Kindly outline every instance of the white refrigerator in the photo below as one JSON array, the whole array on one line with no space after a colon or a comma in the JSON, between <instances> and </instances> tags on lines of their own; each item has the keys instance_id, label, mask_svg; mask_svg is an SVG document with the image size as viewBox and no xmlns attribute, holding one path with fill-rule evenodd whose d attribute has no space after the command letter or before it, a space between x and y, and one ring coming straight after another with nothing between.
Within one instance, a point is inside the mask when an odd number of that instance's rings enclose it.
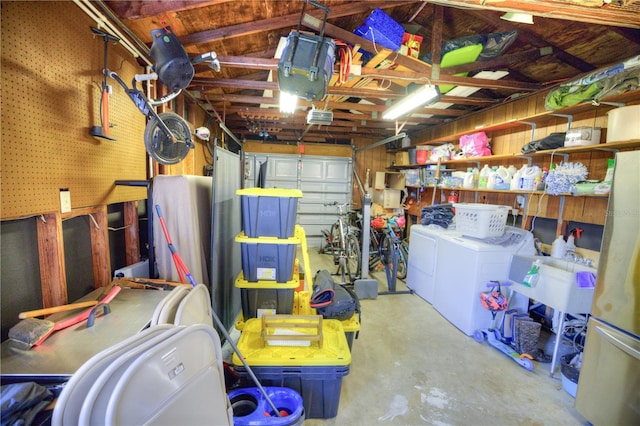
<instances>
[{"instance_id":1,"label":"white refrigerator","mask_svg":"<svg viewBox=\"0 0 640 426\"><path fill-rule=\"evenodd\" d=\"M533 238L529 232L518 228L506 227L505 232L515 233L519 237L517 243L508 245L491 244L477 239L465 237L458 231L420 225L412 225L410 232L410 241L407 286L432 305L447 320L467 335L472 336L476 330L488 328L492 321L492 314L481 306L479 294L488 290L487 283L494 281L507 281L513 254L535 255ZM529 299L524 296L513 292L509 308L518 308L523 312L527 312Z\"/></svg>"}]
</instances>

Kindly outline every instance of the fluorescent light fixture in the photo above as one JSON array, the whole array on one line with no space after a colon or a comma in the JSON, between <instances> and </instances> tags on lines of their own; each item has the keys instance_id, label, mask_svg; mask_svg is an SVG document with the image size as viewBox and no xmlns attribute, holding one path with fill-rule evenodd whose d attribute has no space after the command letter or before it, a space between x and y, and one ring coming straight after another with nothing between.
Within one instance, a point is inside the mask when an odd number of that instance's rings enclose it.
<instances>
[{"instance_id":1,"label":"fluorescent light fixture","mask_svg":"<svg viewBox=\"0 0 640 426\"><path fill-rule=\"evenodd\" d=\"M533 24L533 17L531 14L514 12L508 12L503 15L500 18L507 21L525 24Z\"/></svg>"},{"instance_id":2,"label":"fluorescent light fixture","mask_svg":"<svg viewBox=\"0 0 640 426\"><path fill-rule=\"evenodd\" d=\"M287 92L281 91L280 94L280 112L285 113L294 113L296 109L298 97L295 95Z\"/></svg>"},{"instance_id":3,"label":"fluorescent light fixture","mask_svg":"<svg viewBox=\"0 0 640 426\"><path fill-rule=\"evenodd\" d=\"M437 86L428 84L423 86L411 93L409 95L395 103L383 113L382 118L384 119L393 120L421 106L435 102L440 99L440 93Z\"/></svg>"}]
</instances>

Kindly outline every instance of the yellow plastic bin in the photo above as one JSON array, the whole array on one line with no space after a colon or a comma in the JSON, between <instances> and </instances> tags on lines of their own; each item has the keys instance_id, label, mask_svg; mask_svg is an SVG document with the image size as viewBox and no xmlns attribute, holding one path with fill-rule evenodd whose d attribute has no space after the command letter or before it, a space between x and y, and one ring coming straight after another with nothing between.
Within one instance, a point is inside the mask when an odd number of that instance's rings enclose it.
<instances>
[{"instance_id":1,"label":"yellow plastic bin","mask_svg":"<svg viewBox=\"0 0 640 426\"><path fill-rule=\"evenodd\" d=\"M299 315L316 315L316 309L310 306L311 291L300 291L295 293L294 298L294 302L293 313ZM351 318L341 321L350 351L352 348L353 342L360 330L360 322L358 313L355 313Z\"/></svg>"},{"instance_id":2,"label":"yellow plastic bin","mask_svg":"<svg viewBox=\"0 0 640 426\"><path fill-rule=\"evenodd\" d=\"M306 418L331 418L337 415L341 390L342 378L348 374L351 361L351 355L341 322L337 320L325 320L321 316L267 315L260 318L252 318L245 322L237 347L261 384L265 386L280 386L293 389L300 393L303 399ZM252 386L248 371L235 353L232 359L235 371L240 378L241 386ZM300 324L300 321L309 321L312 316L318 323ZM275 337L275 340L264 340L265 335Z\"/></svg>"}]
</instances>

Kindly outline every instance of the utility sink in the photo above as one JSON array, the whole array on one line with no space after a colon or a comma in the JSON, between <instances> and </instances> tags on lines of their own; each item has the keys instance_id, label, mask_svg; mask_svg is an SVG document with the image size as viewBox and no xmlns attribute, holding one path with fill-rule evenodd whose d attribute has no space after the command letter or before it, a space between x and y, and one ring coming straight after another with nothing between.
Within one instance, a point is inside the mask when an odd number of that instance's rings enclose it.
<instances>
[{"instance_id":1,"label":"utility sink","mask_svg":"<svg viewBox=\"0 0 640 426\"><path fill-rule=\"evenodd\" d=\"M513 285L512 289L517 292L564 313L590 313L594 291L594 287L580 287L576 281L576 272L586 271L596 273L595 268L566 260L544 256L528 256L514 255L510 266L509 278ZM521 283L534 262L539 259L541 263L539 274L539 278L535 287L529 287Z\"/></svg>"}]
</instances>

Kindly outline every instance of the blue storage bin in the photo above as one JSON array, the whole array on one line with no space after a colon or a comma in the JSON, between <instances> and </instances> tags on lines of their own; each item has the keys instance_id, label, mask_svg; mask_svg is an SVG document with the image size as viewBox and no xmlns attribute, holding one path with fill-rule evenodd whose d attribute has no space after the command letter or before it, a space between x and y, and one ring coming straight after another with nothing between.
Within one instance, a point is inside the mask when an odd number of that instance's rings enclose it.
<instances>
[{"instance_id":1,"label":"blue storage bin","mask_svg":"<svg viewBox=\"0 0 640 426\"><path fill-rule=\"evenodd\" d=\"M380 8L376 8L365 21L363 25L354 30L354 34L371 41L378 45L397 51L401 46L404 33L404 28Z\"/></svg>"},{"instance_id":2,"label":"blue storage bin","mask_svg":"<svg viewBox=\"0 0 640 426\"><path fill-rule=\"evenodd\" d=\"M302 197L302 191L274 188L249 188L236 191L237 194L241 196L242 228L245 235L252 238L261 237L267 237L290 238L294 233L297 212L298 198Z\"/></svg>"},{"instance_id":3,"label":"blue storage bin","mask_svg":"<svg viewBox=\"0 0 640 426\"><path fill-rule=\"evenodd\" d=\"M292 314L295 289L291 288L263 288L259 289L255 288L241 288L241 304L243 317L247 319L252 318L257 318L259 313L263 314L267 311L267 313L284 314Z\"/></svg>"},{"instance_id":4,"label":"blue storage bin","mask_svg":"<svg viewBox=\"0 0 640 426\"><path fill-rule=\"evenodd\" d=\"M295 390L303 397L305 418L332 418L336 416L338 411L342 382L342 378L349 374L349 365L339 366L277 367L264 367L250 366L253 372L263 386L280 386ZM241 366L235 366L235 371L238 375L243 385L250 386L252 382L245 367Z\"/></svg>"},{"instance_id":5,"label":"blue storage bin","mask_svg":"<svg viewBox=\"0 0 640 426\"><path fill-rule=\"evenodd\" d=\"M297 244L271 244L267 242L256 242L254 243L241 243L241 259L243 275L246 280L251 282L262 281L275 281L280 283L284 283L292 280L293 274L293 269L297 247Z\"/></svg>"},{"instance_id":6,"label":"blue storage bin","mask_svg":"<svg viewBox=\"0 0 640 426\"><path fill-rule=\"evenodd\" d=\"M250 282L265 281L275 281L279 283L285 283L293 280L293 271L297 247L301 242L301 236L303 231L298 227L293 237L286 239L270 237L249 238L243 232L236 236L235 241L241 243L241 258L243 279Z\"/></svg>"}]
</instances>

